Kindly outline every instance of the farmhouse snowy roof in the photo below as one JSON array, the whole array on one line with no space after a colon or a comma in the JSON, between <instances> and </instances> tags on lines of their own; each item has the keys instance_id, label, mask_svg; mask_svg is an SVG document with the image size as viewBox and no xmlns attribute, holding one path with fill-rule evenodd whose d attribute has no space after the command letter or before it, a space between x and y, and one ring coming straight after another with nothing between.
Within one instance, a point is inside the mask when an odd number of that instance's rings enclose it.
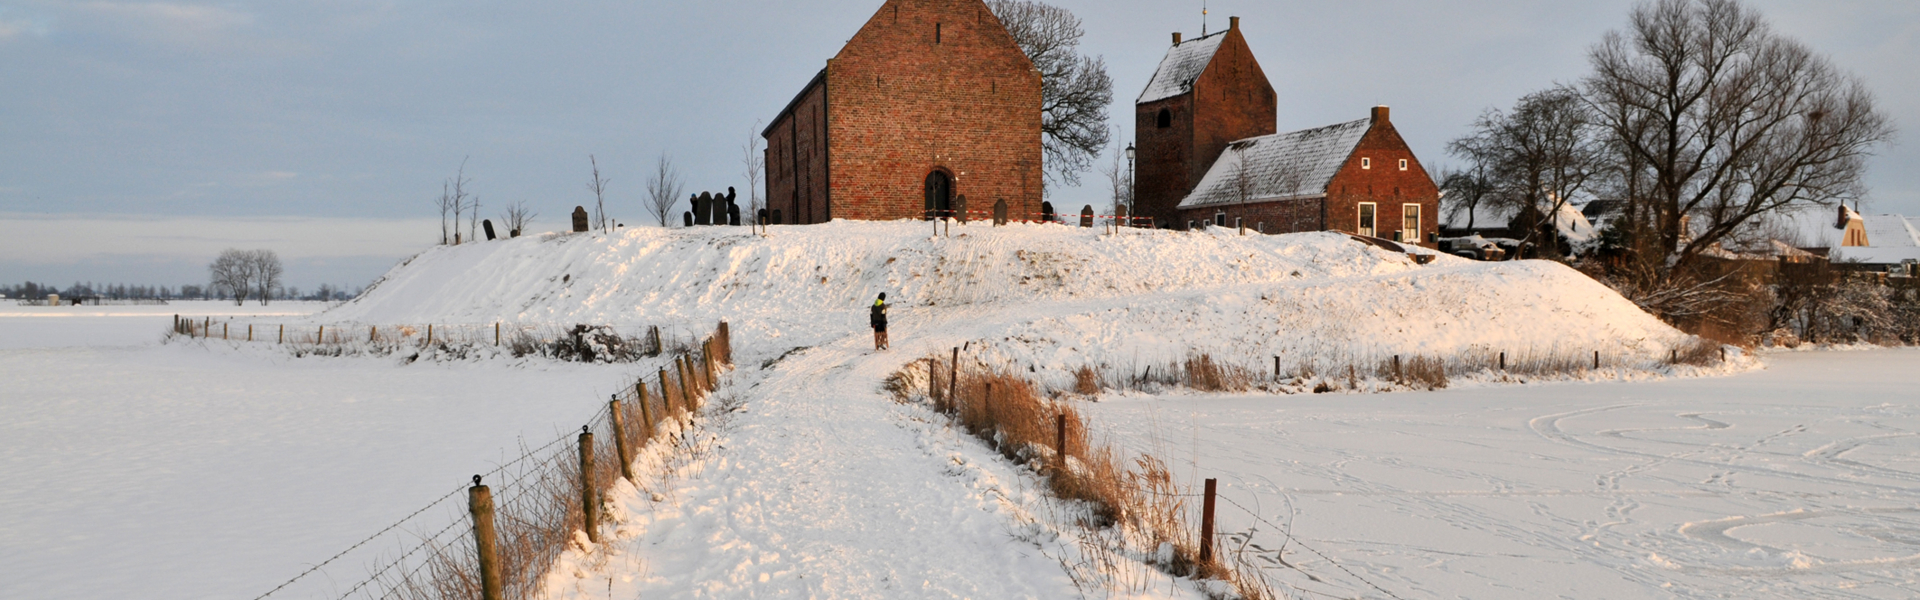
<instances>
[{"instance_id":1,"label":"farmhouse snowy roof","mask_svg":"<svg viewBox=\"0 0 1920 600\"><path fill-rule=\"evenodd\" d=\"M1324 195L1330 182L1354 151L1371 126L1372 119L1362 119L1320 128L1246 139L1231 143L1192 192L1179 205L1181 209L1246 201L1270 200ZM1240 187L1244 166L1244 179L1249 188L1243 199Z\"/></svg>"},{"instance_id":2,"label":"farmhouse snowy roof","mask_svg":"<svg viewBox=\"0 0 1920 600\"><path fill-rule=\"evenodd\" d=\"M1224 40L1227 32L1223 32L1180 43L1171 48L1140 97L1136 103L1152 102L1184 94L1190 91L1195 80L1204 72Z\"/></svg>"},{"instance_id":3,"label":"farmhouse snowy roof","mask_svg":"<svg viewBox=\"0 0 1920 600\"><path fill-rule=\"evenodd\" d=\"M1887 214L1878 214L1864 217L1864 224L1870 247L1920 247L1920 219L1910 219L1901 215Z\"/></svg>"}]
</instances>

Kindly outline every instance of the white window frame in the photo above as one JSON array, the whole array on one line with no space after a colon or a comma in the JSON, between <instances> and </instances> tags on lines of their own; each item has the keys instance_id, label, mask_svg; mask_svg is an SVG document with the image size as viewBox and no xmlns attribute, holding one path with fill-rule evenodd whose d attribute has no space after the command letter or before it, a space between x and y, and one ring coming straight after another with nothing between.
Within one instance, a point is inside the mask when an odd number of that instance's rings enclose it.
<instances>
[{"instance_id":1,"label":"white window frame","mask_svg":"<svg viewBox=\"0 0 1920 600\"><path fill-rule=\"evenodd\" d=\"M1376 237L1379 213L1377 203L1369 202L1362 202L1357 205L1356 216L1356 232L1360 235L1371 237ZM1371 228L1367 226L1367 218L1370 211L1373 223Z\"/></svg>"},{"instance_id":2,"label":"white window frame","mask_svg":"<svg viewBox=\"0 0 1920 600\"><path fill-rule=\"evenodd\" d=\"M1399 159L1398 166L1400 171L1409 171L1409 159Z\"/></svg>"},{"instance_id":3,"label":"white window frame","mask_svg":"<svg viewBox=\"0 0 1920 600\"><path fill-rule=\"evenodd\" d=\"M1414 243L1421 243L1422 215L1421 205L1416 203L1403 204L1402 213L1403 241ZM1409 224L1413 225L1411 230L1404 229Z\"/></svg>"},{"instance_id":4,"label":"white window frame","mask_svg":"<svg viewBox=\"0 0 1920 600\"><path fill-rule=\"evenodd\" d=\"M1361 168L1364 170L1371 170L1371 161L1370 157L1361 157Z\"/></svg>"}]
</instances>

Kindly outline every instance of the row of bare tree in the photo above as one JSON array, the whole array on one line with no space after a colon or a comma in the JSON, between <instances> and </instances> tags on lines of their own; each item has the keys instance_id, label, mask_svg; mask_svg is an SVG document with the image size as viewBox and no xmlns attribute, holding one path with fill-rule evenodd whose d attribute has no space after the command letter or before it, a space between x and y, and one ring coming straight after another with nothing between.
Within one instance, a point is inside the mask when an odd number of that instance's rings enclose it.
<instances>
[{"instance_id":1,"label":"row of bare tree","mask_svg":"<svg viewBox=\"0 0 1920 600\"><path fill-rule=\"evenodd\" d=\"M210 284L218 291L230 294L237 305L243 304L249 297L257 298L262 305L267 305L274 295L280 291L284 268L276 253L270 250L247 250L229 249L222 252L209 266Z\"/></svg>"},{"instance_id":2,"label":"row of bare tree","mask_svg":"<svg viewBox=\"0 0 1920 600\"><path fill-rule=\"evenodd\" d=\"M1489 110L1473 124L1473 133L1451 143L1450 151L1467 166L1440 175L1449 210L1470 215L1476 207L1500 207L1505 215L1532 209L1553 216L1568 203L1597 198L1620 200L1622 209L1603 236L1617 260L1610 261L1607 278L1646 308L1663 315L1694 312L1726 299L1725 281L1700 276L1699 262L1711 249L1760 227L1774 213L1829 207L1862 197L1866 159L1895 133L1864 82L1800 42L1775 30L1759 12L1738 0L1653 0L1633 9L1627 28L1609 33L1587 53L1591 71L1579 80L1524 96L1510 111Z\"/></svg>"}]
</instances>

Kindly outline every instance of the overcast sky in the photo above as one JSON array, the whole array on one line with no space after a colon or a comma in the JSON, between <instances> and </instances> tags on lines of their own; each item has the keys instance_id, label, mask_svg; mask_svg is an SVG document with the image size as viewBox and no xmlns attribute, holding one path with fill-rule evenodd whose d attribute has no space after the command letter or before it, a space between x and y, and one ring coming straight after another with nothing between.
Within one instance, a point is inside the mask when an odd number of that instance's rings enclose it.
<instances>
[{"instance_id":1,"label":"overcast sky","mask_svg":"<svg viewBox=\"0 0 1920 600\"><path fill-rule=\"evenodd\" d=\"M612 213L630 225L640 223L642 182L655 157L666 152L684 169L692 191L744 186L741 149L881 5L881 0L663 2L302 0L194 2L0 0L0 282L86 280L175 285L202 281L211 256L225 246L275 248L287 261L292 285L366 284L394 263L438 240L431 200L463 160L488 217L510 202L524 201L539 213L536 230L561 229L572 206L587 203L588 155L595 155L611 184ZM1585 52L1605 31L1623 26L1632 1L1540 2L1536 0L1311 2L1213 0L1210 4L1215 31L1235 14L1279 95L1281 131L1362 118L1373 104L1391 105L1395 123L1429 167L1454 162L1442 149L1482 110L1586 73ZM1904 134L1872 163L1870 211L1920 214L1920 152L1905 135L1920 119L1920 3L1913 0L1753 1L1776 25L1865 79ZM1131 106L1177 30L1196 36L1203 25L1199 0L1056 0L1086 21L1085 52L1104 55L1116 86L1113 123L1131 140ZM1089 173L1084 188L1054 191L1059 206L1100 203L1098 175Z\"/></svg>"}]
</instances>

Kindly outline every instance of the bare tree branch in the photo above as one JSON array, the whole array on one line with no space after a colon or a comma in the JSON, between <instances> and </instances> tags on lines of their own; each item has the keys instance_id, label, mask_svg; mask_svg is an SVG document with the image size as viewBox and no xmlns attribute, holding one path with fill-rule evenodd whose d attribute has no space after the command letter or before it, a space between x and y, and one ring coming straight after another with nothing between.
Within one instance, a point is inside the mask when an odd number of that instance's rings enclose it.
<instances>
[{"instance_id":1,"label":"bare tree branch","mask_svg":"<svg viewBox=\"0 0 1920 600\"><path fill-rule=\"evenodd\" d=\"M1079 185L1079 173L1091 169L1094 159L1110 140L1106 112L1112 101L1112 82L1106 71L1103 57L1079 55L1079 44L1084 34L1080 19L1068 10L1033 0L988 0L988 6L1041 74L1043 154L1046 180L1052 185Z\"/></svg>"}]
</instances>

